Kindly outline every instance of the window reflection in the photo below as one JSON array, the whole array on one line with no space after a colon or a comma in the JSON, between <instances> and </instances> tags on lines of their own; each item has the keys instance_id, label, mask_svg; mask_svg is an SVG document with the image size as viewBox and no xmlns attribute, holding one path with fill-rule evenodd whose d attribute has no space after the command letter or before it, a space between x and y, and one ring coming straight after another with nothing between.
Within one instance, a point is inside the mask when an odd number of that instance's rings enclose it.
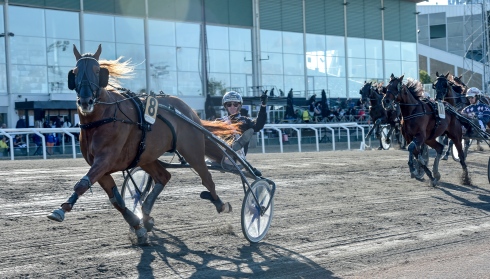
<instances>
[{"instance_id":1,"label":"window reflection","mask_svg":"<svg viewBox=\"0 0 490 279\"><path fill-rule=\"evenodd\" d=\"M148 19L149 45L156 45L175 46L175 23L166 21L154 20Z\"/></svg>"},{"instance_id":2,"label":"window reflection","mask_svg":"<svg viewBox=\"0 0 490 279\"><path fill-rule=\"evenodd\" d=\"M266 59L261 61L262 67L262 73L265 74L283 74L283 58L281 53L272 53L262 52L262 59Z\"/></svg>"},{"instance_id":3,"label":"window reflection","mask_svg":"<svg viewBox=\"0 0 490 279\"><path fill-rule=\"evenodd\" d=\"M177 47L177 67L178 71L199 71L199 64L195 62L199 60L199 49L197 48L189 48Z\"/></svg>"},{"instance_id":4,"label":"window reflection","mask_svg":"<svg viewBox=\"0 0 490 279\"><path fill-rule=\"evenodd\" d=\"M303 75L304 73L304 55L289 54L285 54L283 55L284 59L284 74L289 75Z\"/></svg>"},{"instance_id":5,"label":"window reflection","mask_svg":"<svg viewBox=\"0 0 490 279\"><path fill-rule=\"evenodd\" d=\"M260 36L261 38L260 43L261 47L261 51L266 52L275 52L282 53L282 39L281 32L277 31L265 30L260 30ZM266 57L263 56L262 58Z\"/></svg>"},{"instance_id":6,"label":"window reflection","mask_svg":"<svg viewBox=\"0 0 490 279\"><path fill-rule=\"evenodd\" d=\"M349 77L356 77L365 78L366 74L365 68L366 62L365 64L365 59L353 58L348 58L348 61Z\"/></svg>"},{"instance_id":7,"label":"window reflection","mask_svg":"<svg viewBox=\"0 0 490 279\"><path fill-rule=\"evenodd\" d=\"M157 92L162 91L166 93L166 94L177 95L177 72L175 71L169 71L167 72L158 74L151 74L150 78L151 80L150 90Z\"/></svg>"},{"instance_id":8,"label":"window reflection","mask_svg":"<svg viewBox=\"0 0 490 279\"><path fill-rule=\"evenodd\" d=\"M303 34L301 33L289 32L282 32L283 40L282 38L283 46L283 52L286 53L302 54L304 53L303 46Z\"/></svg>"},{"instance_id":9,"label":"window reflection","mask_svg":"<svg viewBox=\"0 0 490 279\"><path fill-rule=\"evenodd\" d=\"M100 44L102 48L102 52L100 58L100 59L111 60L117 59L115 43L104 42L94 41L85 41L85 51L90 53L94 53L97 49Z\"/></svg>"},{"instance_id":10,"label":"window reflection","mask_svg":"<svg viewBox=\"0 0 490 279\"><path fill-rule=\"evenodd\" d=\"M73 12L52 10L45 10L46 22L46 36L49 38L59 38L79 40L80 36L79 30L79 17L77 12Z\"/></svg>"},{"instance_id":11,"label":"window reflection","mask_svg":"<svg viewBox=\"0 0 490 279\"><path fill-rule=\"evenodd\" d=\"M180 47L192 47L199 48L200 36L200 26L199 24L187 23L176 23L176 38L177 46Z\"/></svg>"},{"instance_id":12,"label":"window reflection","mask_svg":"<svg viewBox=\"0 0 490 279\"><path fill-rule=\"evenodd\" d=\"M280 86L282 87L277 86L280 88L293 88L294 91L298 91L305 92L306 88L305 87L305 81L304 76L291 76L285 75L284 78L284 87Z\"/></svg>"},{"instance_id":13,"label":"window reflection","mask_svg":"<svg viewBox=\"0 0 490 279\"><path fill-rule=\"evenodd\" d=\"M414 43L401 43L401 59L405 61L416 61L417 57L416 44Z\"/></svg>"},{"instance_id":14,"label":"window reflection","mask_svg":"<svg viewBox=\"0 0 490 279\"><path fill-rule=\"evenodd\" d=\"M73 43L78 47L80 46L80 40L64 39L47 39L48 44L46 49L48 61L48 65L69 66L74 66L76 61L73 52Z\"/></svg>"},{"instance_id":15,"label":"window reflection","mask_svg":"<svg viewBox=\"0 0 490 279\"><path fill-rule=\"evenodd\" d=\"M217 26L207 25L206 28L207 41L208 49L217 49L228 50L229 48L228 28L227 27Z\"/></svg>"},{"instance_id":16,"label":"window reflection","mask_svg":"<svg viewBox=\"0 0 490 279\"><path fill-rule=\"evenodd\" d=\"M236 28L230 27L229 30L229 40L230 50L232 50L251 51L252 47L251 38L251 29L240 28Z\"/></svg>"},{"instance_id":17,"label":"window reflection","mask_svg":"<svg viewBox=\"0 0 490 279\"><path fill-rule=\"evenodd\" d=\"M326 52L328 56L336 56L345 57L345 50L344 37L334 36L326 36Z\"/></svg>"},{"instance_id":18,"label":"window reflection","mask_svg":"<svg viewBox=\"0 0 490 279\"><path fill-rule=\"evenodd\" d=\"M356 38L347 38L347 45L348 57L363 58L365 57L365 50L364 39Z\"/></svg>"},{"instance_id":19,"label":"window reflection","mask_svg":"<svg viewBox=\"0 0 490 279\"><path fill-rule=\"evenodd\" d=\"M210 49L209 51L208 49L209 57L208 63L210 71L210 72L214 72L229 73L230 71L230 66L229 51L225 50L216 50Z\"/></svg>"},{"instance_id":20,"label":"window reflection","mask_svg":"<svg viewBox=\"0 0 490 279\"><path fill-rule=\"evenodd\" d=\"M401 51L400 42L389 41L385 41L385 59L390 60L401 60Z\"/></svg>"},{"instance_id":21,"label":"window reflection","mask_svg":"<svg viewBox=\"0 0 490 279\"><path fill-rule=\"evenodd\" d=\"M386 74L388 77L392 75L390 74L394 74L397 78L398 77L402 75L401 63L398 59L398 61L390 60L385 60L385 64ZM385 79L387 79L386 76Z\"/></svg>"},{"instance_id":22,"label":"window reflection","mask_svg":"<svg viewBox=\"0 0 490 279\"><path fill-rule=\"evenodd\" d=\"M230 69L231 73L235 73L252 74L252 54L251 52L231 51L230 52Z\"/></svg>"},{"instance_id":23,"label":"window reflection","mask_svg":"<svg viewBox=\"0 0 490 279\"><path fill-rule=\"evenodd\" d=\"M378 40L366 39L365 42L366 54L366 58L377 59L382 59L382 41Z\"/></svg>"},{"instance_id":24,"label":"window reflection","mask_svg":"<svg viewBox=\"0 0 490 279\"><path fill-rule=\"evenodd\" d=\"M194 96L202 94L201 85L201 80L198 72L178 72L178 87L177 92L176 92L178 96Z\"/></svg>"},{"instance_id":25,"label":"window reflection","mask_svg":"<svg viewBox=\"0 0 490 279\"><path fill-rule=\"evenodd\" d=\"M10 41L11 45L11 63L16 64L41 65L46 65L46 41L44 38L36 37L31 37L17 36L12 37Z\"/></svg>"},{"instance_id":26,"label":"window reflection","mask_svg":"<svg viewBox=\"0 0 490 279\"><path fill-rule=\"evenodd\" d=\"M29 65L17 65L13 64L11 70L12 70L11 81L11 88L13 92L32 93L44 93L48 92L47 73L45 64L41 66Z\"/></svg>"},{"instance_id":27,"label":"window reflection","mask_svg":"<svg viewBox=\"0 0 490 279\"><path fill-rule=\"evenodd\" d=\"M144 44L144 24L143 19L124 17L115 17L115 28L116 42L124 43L137 44Z\"/></svg>"},{"instance_id":28,"label":"window reflection","mask_svg":"<svg viewBox=\"0 0 490 279\"><path fill-rule=\"evenodd\" d=\"M45 27L44 10L42 9L30 8L14 6L9 6L8 12L9 14L9 25L12 33L13 32L17 38L17 36L22 36L45 37Z\"/></svg>"},{"instance_id":29,"label":"window reflection","mask_svg":"<svg viewBox=\"0 0 490 279\"><path fill-rule=\"evenodd\" d=\"M73 66L67 66L63 67L59 66L48 66L48 92L51 93L70 93L75 94L74 92L69 90L67 86L67 78L66 78L69 71L73 69ZM75 60L72 56L72 62ZM72 55L73 56L73 52Z\"/></svg>"},{"instance_id":30,"label":"window reflection","mask_svg":"<svg viewBox=\"0 0 490 279\"><path fill-rule=\"evenodd\" d=\"M102 42L115 42L115 34L114 17L112 16L105 15L83 14L84 20L83 19L84 24L84 32L85 40L94 41L101 43Z\"/></svg>"},{"instance_id":31,"label":"window reflection","mask_svg":"<svg viewBox=\"0 0 490 279\"><path fill-rule=\"evenodd\" d=\"M328 86L327 95L331 98L336 97L334 98L341 97L343 98L346 97L346 79L344 78L339 78L329 77L328 80Z\"/></svg>"}]
</instances>

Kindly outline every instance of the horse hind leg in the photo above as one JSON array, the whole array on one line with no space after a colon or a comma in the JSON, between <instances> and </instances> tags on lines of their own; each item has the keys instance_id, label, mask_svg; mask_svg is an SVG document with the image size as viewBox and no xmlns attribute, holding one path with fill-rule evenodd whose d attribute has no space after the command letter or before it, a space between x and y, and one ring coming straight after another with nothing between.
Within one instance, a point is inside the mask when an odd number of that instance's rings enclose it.
<instances>
[{"instance_id":1,"label":"horse hind leg","mask_svg":"<svg viewBox=\"0 0 490 279\"><path fill-rule=\"evenodd\" d=\"M462 184L465 185L470 185L472 184L467 167L466 162L466 158L461 141L462 140L456 140L452 142L455 146L457 150L458 154L462 154L463 155L459 155L460 161L459 161L462 167L463 171L460 179ZM466 147L466 139L465 141L465 149Z\"/></svg>"},{"instance_id":2,"label":"horse hind leg","mask_svg":"<svg viewBox=\"0 0 490 279\"><path fill-rule=\"evenodd\" d=\"M186 159L190 166L197 172L201 179L202 183L207 189L209 191L204 191L200 194L200 198L210 200L216 208L218 213L227 213L232 212L232 208L229 202L224 203L219 197L216 192L215 188L215 184L205 162L205 149L203 144L202 148L199 148L199 144L191 143L191 141L186 141L187 145L184 147L179 147L180 152L182 156Z\"/></svg>"}]
</instances>

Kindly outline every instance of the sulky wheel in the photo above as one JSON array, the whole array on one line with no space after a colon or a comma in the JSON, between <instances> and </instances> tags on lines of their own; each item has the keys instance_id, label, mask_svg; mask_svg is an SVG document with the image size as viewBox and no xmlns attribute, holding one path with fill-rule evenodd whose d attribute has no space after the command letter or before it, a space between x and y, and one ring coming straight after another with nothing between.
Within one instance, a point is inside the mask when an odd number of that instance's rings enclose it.
<instances>
[{"instance_id":1,"label":"sulky wheel","mask_svg":"<svg viewBox=\"0 0 490 279\"><path fill-rule=\"evenodd\" d=\"M490 157L487 165L487 175L489 183L490 183Z\"/></svg>"},{"instance_id":2,"label":"sulky wheel","mask_svg":"<svg viewBox=\"0 0 490 279\"><path fill-rule=\"evenodd\" d=\"M469 147L472 143L473 140L471 139L463 139L462 141L462 145L465 158L466 158ZM460 155L459 155L455 145L453 144L452 146L451 153L453 160L459 162L460 158Z\"/></svg>"},{"instance_id":3,"label":"sulky wheel","mask_svg":"<svg viewBox=\"0 0 490 279\"><path fill-rule=\"evenodd\" d=\"M260 179L253 182L250 187L246 192L242 205L241 218L242 231L246 239L252 243L256 243L263 239L267 233L270 227L273 215L273 208L274 206L272 188L265 179ZM266 207L268 210L263 211Z\"/></svg>"},{"instance_id":4,"label":"sulky wheel","mask_svg":"<svg viewBox=\"0 0 490 279\"><path fill-rule=\"evenodd\" d=\"M154 185L154 181L149 174L139 167L133 168L125 178L122 186L121 193L123 199L127 208L137 215L140 218L142 218L142 214L141 207L144 200L151 189Z\"/></svg>"},{"instance_id":5,"label":"sulky wheel","mask_svg":"<svg viewBox=\"0 0 490 279\"><path fill-rule=\"evenodd\" d=\"M388 150L390 147L391 143L388 143L387 140L388 140L387 135L389 131L389 130L386 126L382 128L381 135L381 143L384 150Z\"/></svg>"}]
</instances>

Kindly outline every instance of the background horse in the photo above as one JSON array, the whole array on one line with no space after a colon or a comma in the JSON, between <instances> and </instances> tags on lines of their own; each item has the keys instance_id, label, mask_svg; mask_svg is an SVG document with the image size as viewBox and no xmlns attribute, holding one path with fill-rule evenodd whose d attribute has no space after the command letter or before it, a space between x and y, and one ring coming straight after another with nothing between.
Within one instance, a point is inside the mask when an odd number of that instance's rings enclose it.
<instances>
[{"instance_id":1,"label":"background horse","mask_svg":"<svg viewBox=\"0 0 490 279\"><path fill-rule=\"evenodd\" d=\"M157 96L156 101L129 94L123 94L105 89L109 81L109 75L113 78L123 77L132 72L132 68L118 60L98 62L102 50L100 45L95 53L81 55L74 45L73 50L76 60L76 67L68 73L68 88L76 91L78 112L80 116L80 147L84 158L90 166L89 172L74 185L74 192L70 198L47 217L53 220L63 222L66 212L70 211L80 195L84 194L97 181L108 196L111 203L122 215L127 223L133 228L140 244L147 243L147 232L153 228L153 218L149 216L154 202L172 176L157 160L164 153L177 150L200 177L203 185L209 190L201 193L201 197L212 201L219 213L232 211L229 203L223 203L217 195L214 182L205 162L205 155L220 161L224 153L207 139L202 132L172 113L159 107L159 105L169 106L219 136L231 136L238 132L237 126L218 122L202 121L188 105L178 98L169 96ZM111 174L116 172L125 170L139 166L154 179L155 185L142 205L143 216L142 220L127 208ZM144 105L157 118L152 127L142 119Z\"/></svg>"},{"instance_id":2,"label":"background horse","mask_svg":"<svg viewBox=\"0 0 490 279\"><path fill-rule=\"evenodd\" d=\"M385 124L389 124L390 128L386 138L387 143L390 143L391 136L394 131L396 135L399 135L400 119L400 115L401 117L399 106L397 106L397 109L393 111L388 111L383 108L382 104L383 92L384 88L383 88L382 84L374 84L371 82L365 82L363 86L360 90L361 98L361 104L370 104L369 113L370 117L373 122L373 126L366 135L366 138L369 138L374 130L377 139L378 137L380 144L377 150L382 150L381 133L380 125ZM399 138L399 143L401 146L401 142Z\"/></svg>"},{"instance_id":3,"label":"background horse","mask_svg":"<svg viewBox=\"0 0 490 279\"><path fill-rule=\"evenodd\" d=\"M440 178L438 167L444 146L437 141L437 137L446 134L453 140L459 153L462 154L462 130L460 121L452 114L448 113L444 119L440 119L436 118L437 111L431 101L421 99L424 95L422 84L416 80L408 79L407 85L403 84L403 75L397 79L392 73L388 86L387 84L387 91L383 99L383 106L388 110L394 110L395 103L399 103L404 122L403 127L406 140L410 143L407 148L409 152L409 165L410 171L413 175L415 172L412 161L415 158L423 168L426 173L429 177L431 186L436 185ZM427 167L427 162L420 156L423 143L425 143L434 149L437 154L433 166L434 177ZM463 170L462 183L466 185L470 184L470 181L466 164L463 155L460 163Z\"/></svg>"}]
</instances>

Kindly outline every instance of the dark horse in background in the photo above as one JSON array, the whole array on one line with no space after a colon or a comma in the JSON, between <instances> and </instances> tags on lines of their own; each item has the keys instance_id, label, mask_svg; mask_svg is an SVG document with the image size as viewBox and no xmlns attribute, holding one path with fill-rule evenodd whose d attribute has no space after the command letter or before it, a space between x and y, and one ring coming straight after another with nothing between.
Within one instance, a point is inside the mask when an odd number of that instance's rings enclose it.
<instances>
[{"instance_id":1,"label":"dark horse in background","mask_svg":"<svg viewBox=\"0 0 490 279\"><path fill-rule=\"evenodd\" d=\"M461 110L470 104L469 100L467 99L466 94L468 88L461 79L461 76L457 77L450 74L449 72L445 74L440 74L436 72L437 77L432 86L436 93L435 99L439 101L445 101L449 104L454 107L457 112L461 112ZM450 139L448 143L448 148L445 154L442 159L447 161L453 143ZM470 142L470 138L465 138L464 151L465 156L469 147ZM484 96L478 96L479 100L484 103L488 102L488 99ZM484 149L480 146L481 141L477 139L477 147L480 152Z\"/></svg>"},{"instance_id":2,"label":"dark horse in background","mask_svg":"<svg viewBox=\"0 0 490 279\"><path fill-rule=\"evenodd\" d=\"M373 122L373 125L366 135L366 139L370 137L374 130L377 139L379 139L380 145L377 150L383 150L381 139L381 125L385 124L389 124L389 131L386 137L386 140L389 145L391 137L394 131L396 135L400 135L400 123L401 115L399 106L397 105L395 110L388 111L383 108L382 101L385 88L380 84L369 82L365 82L363 86L360 90L362 104L369 104L369 113L370 117ZM400 139L399 142L401 146Z\"/></svg>"},{"instance_id":3,"label":"dark horse in background","mask_svg":"<svg viewBox=\"0 0 490 279\"><path fill-rule=\"evenodd\" d=\"M231 206L221 201L216 192L214 182L205 162L205 156L218 162L224 155L222 150L207 139L203 133L181 118L159 106L162 105L171 107L193 121L200 124L214 134L225 137L237 133L237 127L220 122L212 122L201 120L191 107L178 98L166 95L155 96L153 100L147 96L120 93L105 89L111 76L111 85L117 84L115 78L127 76L133 69L126 62L112 61L99 61L101 45L95 53L81 55L74 45L73 50L77 66L68 74L68 87L77 93L77 106L80 117L80 147L84 158L90 166L89 171L75 184L73 195L47 218L61 222L65 219L65 212L71 210L79 197L98 182L106 193L111 203L122 215L124 219L134 230L140 244L147 243L147 232L153 228L153 219L150 215L154 202L172 176L157 159L168 151L178 151L181 155L200 177L202 183L208 190L201 193L201 198L211 200L219 213L231 211ZM120 171L126 170L139 166L155 180L155 186L148 195L142 206L143 215L142 220L126 207L125 203L111 174ZM141 111L146 102L147 109L156 112L157 119L151 126L143 119Z\"/></svg>"},{"instance_id":4,"label":"dark horse in background","mask_svg":"<svg viewBox=\"0 0 490 279\"><path fill-rule=\"evenodd\" d=\"M434 104L429 100L424 98L424 91L421 83L412 79L408 79L407 84L403 84L403 75L397 79L392 73L389 83L386 88L387 90L383 99L383 106L388 110L394 110L397 102L400 106L404 122L403 124L404 136L409 144L407 148L409 152L409 166L412 177L415 171L412 160L416 159L423 168L430 180L430 186L436 186L441 176L438 170L439 162L443 152L444 146L436 140L438 136L445 135L452 139L459 153L462 154L462 125L455 115L449 113L442 119L436 117L437 111ZM424 143L433 148L437 154L433 166L433 173L428 169L426 160L421 156L422 147ZM464 156L460 161L463 171L461 179L463 184L467 185L471 184Z\"/></svg>"}]
</instances>

